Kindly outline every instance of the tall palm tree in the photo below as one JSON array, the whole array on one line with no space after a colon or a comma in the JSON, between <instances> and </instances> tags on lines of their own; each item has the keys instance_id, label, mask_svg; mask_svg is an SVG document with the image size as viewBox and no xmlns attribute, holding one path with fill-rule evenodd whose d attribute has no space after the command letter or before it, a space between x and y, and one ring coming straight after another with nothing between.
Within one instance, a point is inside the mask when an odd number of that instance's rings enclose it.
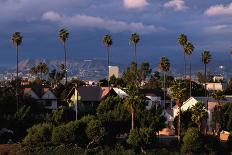
<instances>
[{"instance_id":1,"label":"tall palm tree","mask_svg":"<svg viewBox=\"0 0 232 155\"><path fill-rule=\"evenodd\" d=\"M18 76L18 61L19 63L18 59L18 55L19 47L20 46L22 42L22 38L24 37L22 37L20 32L14 32L11 38L13 44L16 48L16 61L17 65L16 70L17 74L16 72L16 92L17 106L17 110L18 112L19 101L18 86L19 86L18 79L19 81Z\"/></svg>"},{"instance_id":2,"label":"tall palm tree","mask_svg":"<svg viewBox=\"0 0 232 155\"><path fill-rule=\"evenodd\" d=\"M109 76L109 72L110 58L109 54L110 52L110 47L113 43L112 39L110 35L106 34L107 35L104 35L103 39L103 43L106 48L108 59L107 58L107 63L108 67L107 65L108 73L108 87L110 87L109 83L110 77Z\"/></svg>"},{"instance_id":3,"label":"tall palm tree","mask_svg":"<svg viewBox=\"0 0 232 155\"><path fill-rule=\"evenodd\" d=\"M140 40L140 36L136 33L132 33L130 39L131 44L135 45L134 46L134 60L137 66L137 44L138 44Z\"/></svg>"},{"instance_id":4,"label":"tall palm tree","mask_svg":"<svg viewBox=\"0 0 232 155\"><path fill-rule=\"evenodd\" d=\"M189 56L189 66L190 80L190 85L189 92L190 96L189 94L190 98L192 96L191 93L192 86L192 82L191 79L192 81L191 76L191 58L190 57L192 53L194 50L194 45L192 43L188 42L184 45L184 50L185 54Z\"/></svg>"},{"instance_id":5,"label":"tall palm tree","mask_svg":"<svg viewBox=\"0 0 232 155\"><path fill-rule=\"evenodd\" d=\"M211 60L211 56L210 51L205 50L205 52L204 50L201 56L201 60L204 65L204 72L205 86L205 98L207 96L207 92L206 87L207 89L206 85L207 81L207 74L206 76L207 69L207 65ZM208 109L208 104L207 107Z\"/></svg>"},{"instance_id":6,"label":"tall palm tree","mask_svg":"<svg viewBox=\"0 0 232 155\"><path fill-rule=\"evenodd\" d=\"M47 74L49 69L48 70L48 65L47 67L46 63L44 63L40 62L36 67L37 68L37 72L41 73L40 74L40 78L42 81L43 74Z\"/></svg>"},{"instance_id":7,"label":"tall palm tree","mask_svg":"<svg viewBox=\"0 0 232 155\"><path fill-rule=\"evenodd\" d=\"M163 77L164 82L163 80L164 85L163 86L164 90L163 94L164 92L164 108L165 110L166 98L166 75L170 68L170 64L169 59L165 57L161 57L159 66L160 68L163 72L164 79Z\"/></svg>"},{"instance_id":8,"label":"tall palm tree","mask_svg":"<svg viewBox=\"0 0 232 155\"><path fill-rule=\"evenodd\" d=\"M182 46L183 50L184 58L184 73L186 79L186 54L184 50L184 47L188 40L186 35L182 33L182 34L179 35L178 39L178 43Z\"/></svg>"},{"instance_id":9,"label":"tall palm tree","mask_svg":"<svg viewBox=\"0 0 232 155\"><path fill-rule=\"evenodd\" d=\"M63 44L64 52L64 62L65 76L65 87L67 87L67 62L66 64L67 59L67 55L66 42L69 37L69 34L67 29L63 28L59 30L59 35L58 36L60 40Z\"/></svg>"},{"instance_id":10,"label":"tall palm tree","mask_svg":"<svg viewBox=\"0 0 232 155\"><path fill-rule=\"evenodd\" d=\"M177 105L179 109L178 118L178 140L180 141L181 130L180 130L181 128L180 123L181 111L181 107L184 101L188 98L186 86L186 82L182 80L175 80L173 85L171 87L171 95L174 100L175 100L176 104Z\"/></svg>"}]
</instances>

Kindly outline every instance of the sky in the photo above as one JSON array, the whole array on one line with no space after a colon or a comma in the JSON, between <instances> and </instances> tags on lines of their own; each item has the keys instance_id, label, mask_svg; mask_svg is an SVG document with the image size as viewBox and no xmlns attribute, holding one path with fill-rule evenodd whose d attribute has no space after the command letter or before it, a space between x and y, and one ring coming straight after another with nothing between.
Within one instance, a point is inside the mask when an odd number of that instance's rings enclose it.
<instances>
[{"instance_id":1,"label":"sky","mask_svg":"<svg viewBox=\"0 0 232 155\"><path fill-rule=\"evenodd\" d=\"M63 58L63 50L62 45L58 38L58 33L59 29L64 28L68 29L70 35L67 42L68 58L83 59L106 59L106 52L102 43L102 39L105 34L110 34L113 40L113 44L111 48L110 59L114 62L126 64L133 60L133 49L129 42L130 35L135 32L140 35L140 41L137 49L138 61L149 61L152 65L157 64L161 56L165 56L169 58L172 64L183 62L183 55L182 50L177 41L178 35L182 33L186 34L190 42L194 43L195 49L192 57L194 62L200 62L200 55L203 50L208 50L212 52L213 59L228 60L229 56L228 52L232 49L232 4L231 0L0 0L0 65L13 64L15 63L16 52L11 42L11 36L15 31L19 31L23 36L23 42L20 47L19 56L19 60L30 58L34 59L38 58L55 59L59 59Z\"/></svg>"}]
</instances>

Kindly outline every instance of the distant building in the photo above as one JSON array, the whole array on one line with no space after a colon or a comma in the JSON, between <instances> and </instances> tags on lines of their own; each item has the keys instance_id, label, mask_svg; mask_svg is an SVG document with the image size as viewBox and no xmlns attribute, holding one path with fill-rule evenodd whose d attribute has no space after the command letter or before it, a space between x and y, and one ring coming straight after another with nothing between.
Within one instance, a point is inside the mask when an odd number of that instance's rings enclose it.
<instances>
[{"instance_id":1,"label":"distant building","mask_svg":"<svg viewBox=\"0 0 232 155\"><path fill-rule=\"evenodd\" d=\"M223 91L225 89L226 85L223 83L207 83L206 85L206 89L209 91L213 91L218 90Z\"/></svg>"},{"instance_id":2,"label":"distant building","mask_svg":"<svg viewBox=\"0 0 232 155\"><path fill-rule=\"evenodd\" d=\"M119 67L117 66L109 66L109 78L114 75L117 79L119 76Z\"/></svg>"},{"instance_id":3,"label":"distant building","mask_svg":"<svg viewBox=\"0 0 232 155\"><path fill-rule=\"evenodd\" d=\"M224 79L225 78L221 75L215 75L213 76L213 80L216 84L216 82L222 82Z\"/></svg>"}]
</instances>

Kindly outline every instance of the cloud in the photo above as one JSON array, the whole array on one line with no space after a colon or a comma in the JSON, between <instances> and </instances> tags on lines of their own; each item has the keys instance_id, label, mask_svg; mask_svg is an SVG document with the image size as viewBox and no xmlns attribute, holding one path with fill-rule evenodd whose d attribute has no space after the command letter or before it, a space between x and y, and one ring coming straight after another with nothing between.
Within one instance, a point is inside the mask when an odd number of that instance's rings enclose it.
<instances>
[{"instance_id":1,"label":"cloud","mask_svg":"<svg viewBox=\"0 0 232 155\"><path fill-rule=\"evenodd\" d=\"M58 22L65 26L76 27L93 28L104 29L113 32L122 32L126 31L144 33L150 33L160 31L164 31L165 29L161 27L157 27L153 25L146 25L140 22L133 22L129 23L124 21L114 20L105 19L100 17L90 16L81 14L77 14L73 16L70 16L62 15L56 12L52 11L47 11L49 12L45 12L42 16L42 20L45 20L53 22Z\"/></svg>"},{"instance_id":2,"label":"cloud","mask_svg":"<svg viewBox=\"0 0 232 155\"><path fill-rule=\"evenodd\" d=\"M212 33L215 34L220 34L225 33L232 32L232 26L231 25L221 24L222 25L217 25L209 26L205 28L204 29L205 32L212 34Z\"/></svg>"},{"instance_id":3,"label":"cloud","mask_svg":"<svg viewBox=\"0 0 232 155\"><path fill-rule=\"evenodd\" d=\"M225 6L221 4L213 6L212 6L205 11L204 14L210 16L225 15L232 15L232 1L230 4L226 5Z\"/></svg>"},{"instance_id":4,"label":"cloud","mask_svg":"<svg viewBox=\"0 0 232 155\"><path fill-rule=\"evenodd\" d=\"M147 1L148 0L123 0L124 6L125 8L132 9L138 9L136 8L141 9L145 7L149 4Z\"/></svg>"},{"instance_id":5,"label":"cloud","mask_svg":"<svg viewBox=\"0 0 232 155\"><path fill-rule=\"evenodd\" d=\"M189 8L185 5L185 1L183 0L172 0L170 1L165 3L164 6L166 8L172 8L176 11L183 11Z\"/></svg>"}]
</instances>

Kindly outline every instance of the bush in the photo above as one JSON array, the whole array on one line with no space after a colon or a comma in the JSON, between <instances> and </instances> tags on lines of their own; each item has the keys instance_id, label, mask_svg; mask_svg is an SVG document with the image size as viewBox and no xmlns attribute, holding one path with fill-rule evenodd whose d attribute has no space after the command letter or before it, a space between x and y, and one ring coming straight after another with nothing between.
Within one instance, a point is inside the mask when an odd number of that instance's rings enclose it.
<instances>
[{"instance_id":1,"label":"bush","mask_svg":"<svg viewBox=\"0 0 232 155\"><path fill-rule=\"evenodd\" d=\"M65 125L61 125L57 127L54 128L52 134L52 143L56 145L59 144L67 144L71 143L84 144L88 142L88 141L87 137L85 133L86 123L83 122L79 120L77 121L69 122L69 123Z\"/></svg>"},{"instance_id":2,"label":"bush","mask_svg":"<svg viewBox=\"0 0 232 155\"><path fill-rule=\"evenodd\" d=\"M41 143L49 143L51 139L52 127L53 129L52 125L44 123L45 124L40 124L32 126L32 127L27 130L28 134L27 135L23 140L23 144L29 145Z\"/></svg>"},{"instance_id":3,"label":"bush","mask_svg":"<svg viewBox=\"0 0 232 155\"><path fill-rule=\"evenodd\" d=\"M102 142L106 134L106 131L104 127L100 121L98 120L91 120L88 124L86 130L86 134L91 141L98 144Z\"/></svg>"},{"instance_id":4,"label":"bush","mask_svg":"<svg viewBox=\"0 0 232 155\"><path fill-rule=\"evenodd\" d=\"M203 140L205 145L204 146L207 153L207 154L216 153L216 154L220 152L221 150L221 144L219 139L218 138L218 137L213 136L209 135L208 136L204 136L204 139Z\"/></svg>"},{"instance_id":5,"label":"bush","mask_svg":"<svg viewBox=\"0 0 232 155\"><path fill-rule=\"evenodd\" d=\"M186 133L183 139L183 144L181 150L182 153L185 154L200 154L202 152L203 148L203 143L200 133L197 128L189 128Z\"/></svg>"},{"instance_id":6,"label":"bush","mask_svg":"<svg viewBox=\"0 0 232 155\"><path fill-rule=\"evenodd\" d=\"M153 130L149 128L138 128L131 130L127 140L127 143L131 145L135 148L137 148L142 146L144 146L142 147L147 146L153 143L155 138Z\"/></svg>"}]
</instances>

